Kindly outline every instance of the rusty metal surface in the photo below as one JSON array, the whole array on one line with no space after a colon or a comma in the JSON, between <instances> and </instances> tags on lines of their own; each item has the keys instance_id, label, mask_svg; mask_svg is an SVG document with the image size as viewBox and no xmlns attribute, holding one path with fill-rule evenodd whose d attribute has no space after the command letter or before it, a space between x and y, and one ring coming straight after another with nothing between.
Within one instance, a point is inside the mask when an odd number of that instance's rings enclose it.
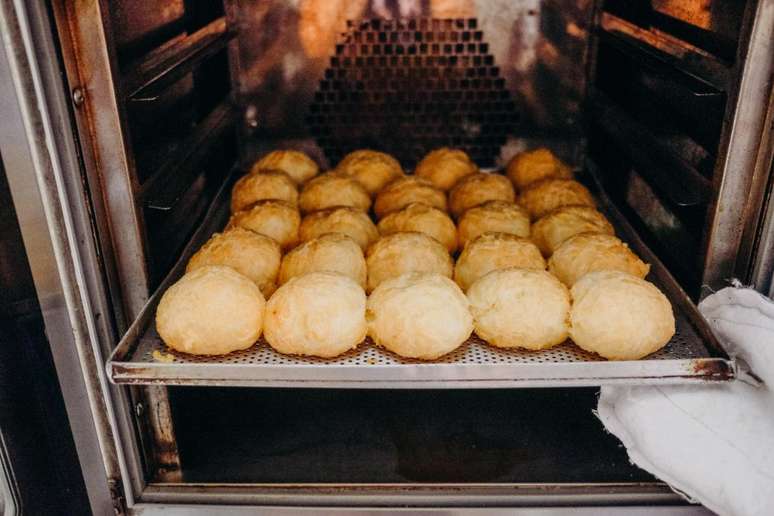
<instances>
[{"instance_id":1,"label":"rusty metal surface","mask_svg":"<svg viewBox=\"0 0 774 516\"><path fill-rule=\"evenodd\" d=\"M127 320L133 319L148 298L148 272L145 258L147 245L141 208L134 194L138 186L130 145L124 125L118 85L114 78L115 60L105 23L103 6L99 0L84 0L76 3L64 1L54 1L57 25L63 45L65 66L70 84L79 87L84 93L84 102L74 112L91 189L97 200L102 247L108 254L108 267L115 266L116 276L110 290L123 301L115 307L124 314Z\"/></svg>"},{"instance_id":2,"label":"rusty metal surface","mask_svg":"<svg viewBox=\"0 0 774 516\"><path fill-rule=\"evenodd\" d=\"M589 27L592 12L590 0L563 1L531 0L526 2L457 0L412 1L408 0L363 0L355 1L302 0L297 2L274 0L258 3L238 0L238 14L240 78L239 103L253 113L254 127L247 129L248 145L244 151L250 158L256 154L253 145L266 136L302 137L308 135L307 116L320 82L336 53L336 45L346 31L348 21L353 28L367 20L411 20L424 19L474 20L508 92L513 99L520 117L519 125L512 132L515 139L551 134L553 138L571 140L565 159L578 164L580 155L580 106L585 93ZM412 132L407 130L406 139L411 140Z\"/></svg>"}]
</instances>

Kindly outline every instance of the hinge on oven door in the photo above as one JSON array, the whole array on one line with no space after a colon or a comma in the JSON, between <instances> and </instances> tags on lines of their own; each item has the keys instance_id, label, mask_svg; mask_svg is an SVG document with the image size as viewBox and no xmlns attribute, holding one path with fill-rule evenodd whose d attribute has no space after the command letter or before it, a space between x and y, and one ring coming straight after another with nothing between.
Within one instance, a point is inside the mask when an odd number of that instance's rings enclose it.
<instances>
[{"instance_id":1,"label":"hinge on oven door","mask_svg":"<svg viewBox=\"0 0 774 516\"><path fill-rule=\"evenodd\" d=\"M108 485L111 497L113 503L114 513L117 516L124 516L127 514L126 509L126 504L121 481L113 478L108 478Z\"/></svg>"}]
</instances>

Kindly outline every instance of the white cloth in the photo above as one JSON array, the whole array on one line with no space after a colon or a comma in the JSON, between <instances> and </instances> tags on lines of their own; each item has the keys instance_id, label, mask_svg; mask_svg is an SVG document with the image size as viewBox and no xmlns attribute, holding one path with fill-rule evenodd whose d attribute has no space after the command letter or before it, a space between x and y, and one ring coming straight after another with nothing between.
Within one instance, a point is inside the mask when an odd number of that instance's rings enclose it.
<instances>
[{"instance_id":1,"label":"white cloth","mask_svg":"<svg viewBox=\"0 0 774 516\"><path fill-rule=\"evenodd\" d=\"M752 385L738 380L721 384L652 387L644 386L606 386L601 389L597 415L608 430L623 442L632 462L668 483L672 488L723 516L774 516L774 303L752 289L728 287L710 296L698 306L731 357L741 359L764 384Z\"/></svg>"}]
</instances>

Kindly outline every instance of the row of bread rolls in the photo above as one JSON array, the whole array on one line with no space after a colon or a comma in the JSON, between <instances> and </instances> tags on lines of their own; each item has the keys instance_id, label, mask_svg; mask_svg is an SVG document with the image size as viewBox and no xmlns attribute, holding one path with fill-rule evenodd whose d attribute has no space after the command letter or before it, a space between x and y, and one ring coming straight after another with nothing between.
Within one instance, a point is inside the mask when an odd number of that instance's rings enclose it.
<instances>
[{"instance_id":1,"label":"row of bread rolls","mask_svg":"<svg viewBox=\"0 0 774 516\"><path fill-rule=\"evenodd\" d=\"M613 235L612 225L594 208L593 198L583 186L568 178L570 170L545 149L519 154L508 164L507 176L481 173L462 150L440 149L429 154L411 176L405 176L396 160L373 150L352 152L331 172L315 177L319 170L312 160L296 151L274 151L237 182L232 193L232 216L225 233L217 234L192 257L185 277L164 295L157 313L158 331L170 347L191 353L219 354L251 346L263 330L269 344L280 352L332 357L356 346L368 332L374 342L406 357L432 359L452 351L466 340L475 326L477 334L494 346L542 349L561 343L570 334L579 346L610 358L639 358L665 345L675 330L669 301L652 285L642 280L649 268ZM262 302L269 298L264 317L247 319L252 326L238 337L240 310L222 310L230 303L217 294L218 308L210 307L209 294L218 275L229 276L222 284L235 289L234 274L223 272L224 264L249 279L252 287L233 300L254 297L256 286ZM628 300L600 310L598 296L591 295L601 288L614 292L632 290ZM626 311L628 306L634 314L658 315L656 320L635 316L636 323L616 332L616 327L633 318L609 315L610 310ZM597 271L622 271L624 278L588 274ZM373 195L378 227L367 216ZM637 302L660 306L660 310L636 309ZM198 318L210 312L228 320ZM450 256L462 245L456 265ZM217 325L225 330L221 339L214 335ZM450 209L458 222L456 226L445 210ZM247 304L257 309L260 301Z\"/></svg>"}]
</instances>

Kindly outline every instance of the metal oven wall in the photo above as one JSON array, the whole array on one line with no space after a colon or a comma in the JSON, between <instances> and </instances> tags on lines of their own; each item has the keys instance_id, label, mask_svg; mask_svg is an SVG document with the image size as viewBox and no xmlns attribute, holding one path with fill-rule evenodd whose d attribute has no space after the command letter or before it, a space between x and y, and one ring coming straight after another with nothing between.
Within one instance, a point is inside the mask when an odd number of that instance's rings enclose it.
<instances>
[{"instance_id":1,"label":"metal oven wall","mask_svg":"<svg viewBox=\"0 0 774 516\"><path fill-rule=\"evenodd\" d=\"M305 147L330 166L349 150L370 146L394 153L410 169L425 152L444 144L463 147L483 166L494 165L526 145L527 140L548 141L568 160L579 165L582 151L582 105L586 90L590 27L593 17L592 0L529 0L520 2L459 0L255 1L237 0L239 39L239 103L244 107L246 136L242 159L249 161L270 141L307 138Z\"/></svg>"}]
</instances>

